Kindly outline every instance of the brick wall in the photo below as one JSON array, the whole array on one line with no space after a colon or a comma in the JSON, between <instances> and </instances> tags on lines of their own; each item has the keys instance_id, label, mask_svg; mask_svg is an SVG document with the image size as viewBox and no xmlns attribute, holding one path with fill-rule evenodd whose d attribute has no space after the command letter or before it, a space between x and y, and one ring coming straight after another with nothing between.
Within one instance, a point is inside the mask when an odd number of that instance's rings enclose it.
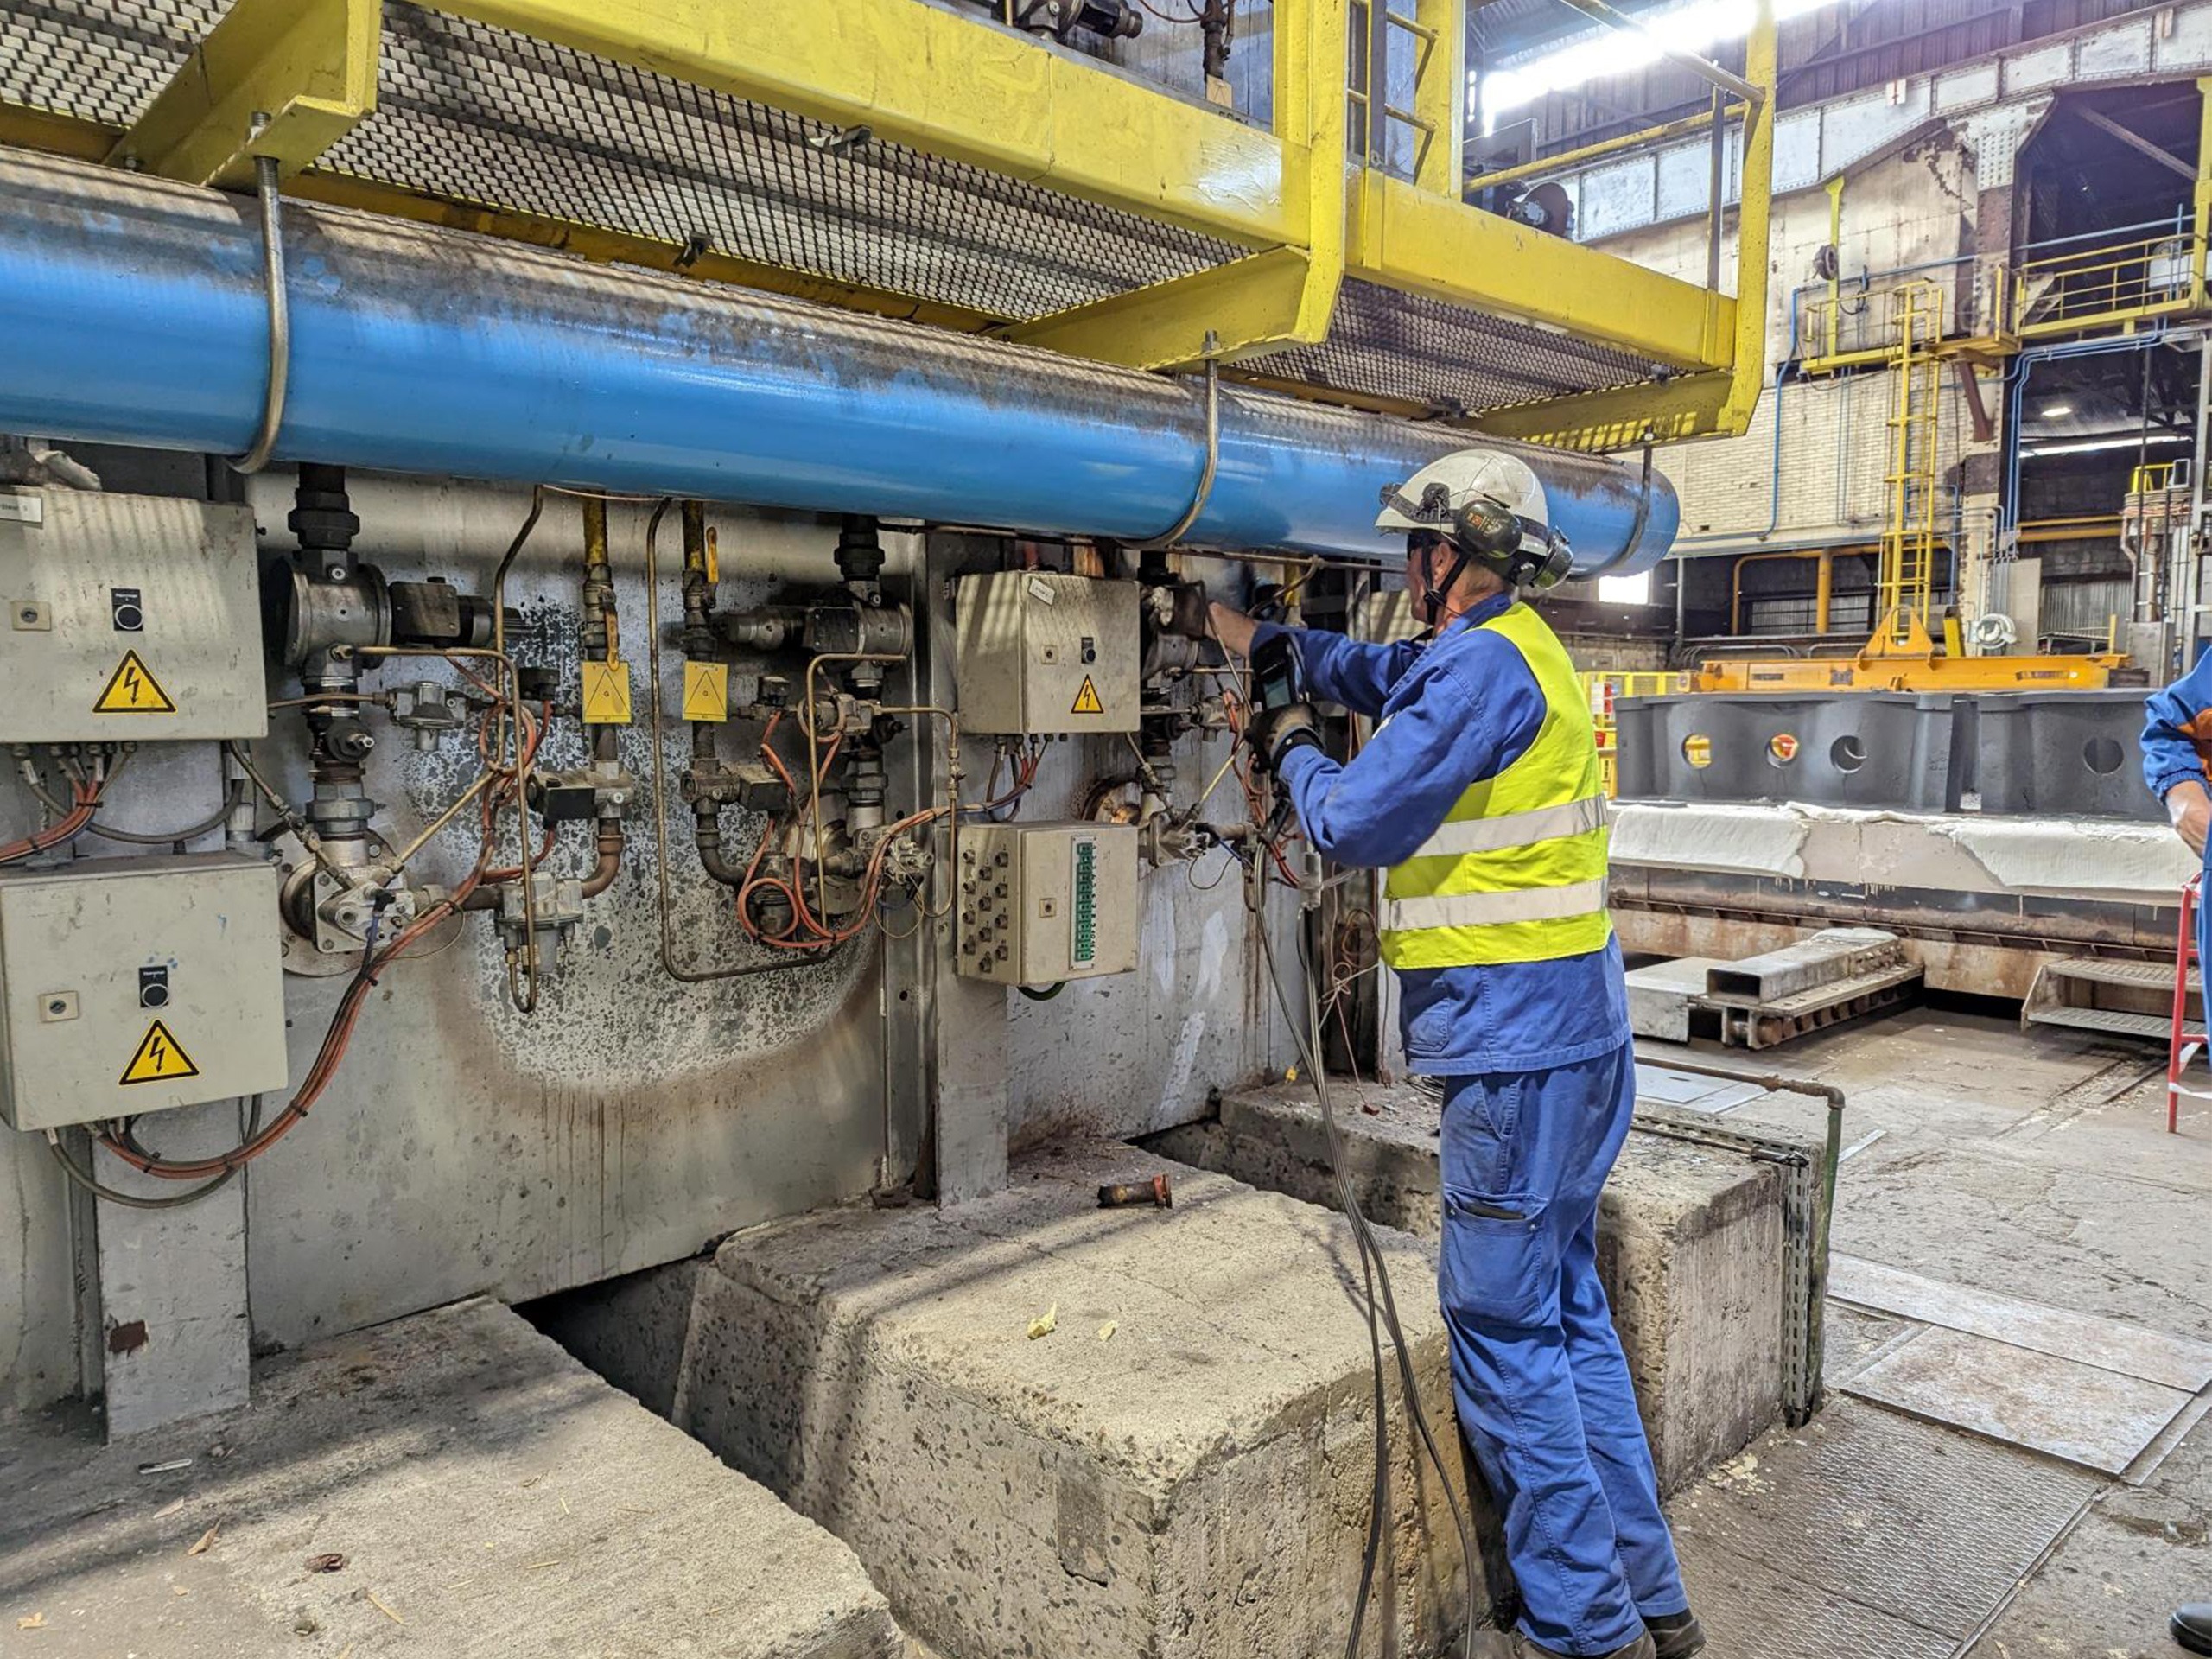
<instances>
[{"instance_id":1,"label":"brick wall","mask_svg":"<svg viewBox=\"0 0 2212 1659\"><path fill-rule=\"evenodd\" d=\"M1681 543L1686 552L1772 534L1776 541L1878 535L1885 518L1893 385L1885 371L1789 383L1778 398L1772 389L1773 366L1790 354L1792 291L1813 282L1814 257L1830 235L1829 198L1824 190L1798 191L1777 203L1770 264L1766 392L1745 436L1674 446L1659 452L1657 463L1674 482L1683 504ZM1841 259L1846 274L1950 260L1971 245L1974 163L1948 133L1930 137L1853 174L1844 194ZM1706 254L1705 225L1699 221L1655 227L1605 241L1605 250L1663 271L1702 283ZM1971 428L1964 394L1945 380L1938 462L1947 479L1966 446ZM1783 421L1780 467L1776 465L1775 430L1778 409ZM1985 401L1998 404L1994 381L1985 383ZM1931 273L1951 283L1957 280L1947 270Z\"/></svg>"}]
</instances>

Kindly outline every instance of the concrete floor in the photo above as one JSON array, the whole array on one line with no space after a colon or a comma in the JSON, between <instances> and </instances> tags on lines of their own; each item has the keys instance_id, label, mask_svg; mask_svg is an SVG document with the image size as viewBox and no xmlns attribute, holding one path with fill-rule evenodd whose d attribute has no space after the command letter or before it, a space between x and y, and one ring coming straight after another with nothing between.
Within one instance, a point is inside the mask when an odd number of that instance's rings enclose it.
<instances>
[{"instance_id":1,"label":"concrete floor","mask_svg":"<svg viewBox=\"0 0 2212 1659\"><path fill-rule=\"evenodd\" d=\"M438 1309L263 1363L251 1407L102 1446L79 1414L56 1413L8 1425L0 1447L0 1655L10 1659L355 1659L406 1654L463 1659L910 1659L912 1649L851 1551L570 1358L510 1310L480 1300Z\"/></svg>"},{"instance_id":2,"label":"concrete floor","mask_svg":"<svg viewBox=\"0 0 2212 1659\"><path fill-rule=\"evenodd\" d=\"M364 1464L351 1389L365 1371L328 1378L305 1367L278 1415L324 1448L316 1459L264 1460L251 1432L210 1471L206 1431L178 1440L202 1461L183 1476L140 1477L138 1450L98 1455L58 1433L15 1437L1 1457L0 1655L431 1652L899 1652L882 1600L842 1547L495 1311L424 1315L504 1322L443 1351L468 1362L448 1379L423 1354L391 1359L410 1384L397 1403L436 1397L408 1458ZM2117 1476L1886 1407L1850 1391L1919 1326L1841 1305L1834 1309L1828 1363L1837 1398L1809 1427L1771 1433L1680 1493L1671 1505L1692 1589L1714 1633L1713 1659L2170 1659L2165 1619L2175 1601L2212 1594L2212 1387L2204 1389L2150 1450ZM2212 1344L2212 1236L2198 1207L2212 1187L2212 1112L2185 1115L2179 1137L2164 1133L2163 1056L2151 1049L1956 1010L1925 1008L1755 1058L1776 1069L1839 1084L1851 1096L1834 1249L1938 1283ZM589 1584L524 1572L493 1583L494 1605L464 1605L480 1577L447 1546L459 1534L527 1568L588 1547L601 1567ZM625 1437L626 1452L550 1508L533 1478L574 1458L578 1435ZM730 1508L651 1541L671 1468ZM505 1438L472 1430L486 1386L513 1391L527 1379L562 1410L499 1411ZM766 1636L758 1618L725 1629L730 1584L756 1582L739 1600L756 1612L780 1591L799 1637ZM816 1570L798 1575L761 1555L764 1535L780 1528ZM301 1562L326 1546L350 1551L348 1571L316 1578ZM2109 1377L2128 1333L2107 1327L2113 1344L2078 1350ZM225 1522L214 1547L195 1557L188 1547L216 1517ZM1770 1109L1753 1100L1729 1114L1739 1122Z\"/></svg>"},{"instance_id":3,"label":"concrete floor","mask_svg":"<svg viewBox=\"0 0 2212 1659\"><path fill-rule=\"evenodd\" d=\"M2203 1395L2127 1478L2111 1478L1843 1395L1808 1431L1777 1433L1676 1499L1675 1513L1693 1586L1738 1634L1714 1645L1715 1659L1777 1659L1846 1650L1910 1659L1923 1653L1966 1659L2168 1659L2167 1615L2177 1600L2212 1598L2212 1442ZM2177 1337L2212 1341L2212 1236L2200 1207L2212 1189L2212 1112L2184 1113L2178 1137L2164 1132L2164 1053L2147 1046L2048 1030L2023 1033L2009 1018L1926 1007L1882 1021L1831 1032L1764 1057L1784 1071L1840 1084L1851 1098L1834 1249L1955 1285L2129 1322ZM1894 1324L1837 1309L1829 1375L1849 1376ZM2055 1519L2048 1528L1993 1541L1993 1512L2043 1505ZM1942 1584L1918 1582L1931 1563L1948 1570ZM1829 1645L1839 1630L1854 1631L1863 1646ZM1639 1044L1640 1054L1663 1062L1666 1045Z\"/></svg>"}]
</instances>

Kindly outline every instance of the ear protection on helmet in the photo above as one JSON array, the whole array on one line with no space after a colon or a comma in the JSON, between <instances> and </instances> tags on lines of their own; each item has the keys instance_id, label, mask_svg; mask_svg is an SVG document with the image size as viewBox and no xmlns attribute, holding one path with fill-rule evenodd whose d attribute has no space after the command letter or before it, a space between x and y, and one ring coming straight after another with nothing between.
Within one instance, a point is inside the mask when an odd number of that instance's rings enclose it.
<instances>
[{"instance_id":1,"label":"ear protection on helmet","mask_svg":"<svg viewBox=\"0 0 2212 1659\"><path fill-rule=\"evenodd\" d=\"M1408 500L1397 486L1387 486L1381 492L1383 506L1434 527L1437 533L1448 537L1464 560L1474 559L1497 573L1511 588L1542 590L1555 585L1572 571L1572 552L1565 537L1541 522L1517 513L1502 501L1483 497L1456 511L1451 505L1448 490L1442 484L1431 484L1418 504ZM1457 564L1440 587L1448 588L1462 567Z\"/></svg>"},{"instance_id":2,"label":"ear protection on helmet","mask_svg":"<svg viewBox=\"0 0 2212 1659\"><path fill-rule=\"evenodd\" d=\"M1565 537L1541 523L1516 513L1495 500L1479 499L1454 515L1453 540L1470 555L1497 572L1512 588L1548 589L1564 578L1572 568L1572 553Z\"/></svg>"}]
</instances>

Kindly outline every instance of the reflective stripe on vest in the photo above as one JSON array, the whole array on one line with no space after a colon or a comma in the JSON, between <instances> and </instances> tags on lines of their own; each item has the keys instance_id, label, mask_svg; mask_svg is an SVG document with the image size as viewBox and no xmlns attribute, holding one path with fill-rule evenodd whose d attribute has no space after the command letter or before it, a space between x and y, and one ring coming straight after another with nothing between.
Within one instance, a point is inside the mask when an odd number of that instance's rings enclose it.
<instances>
[{"instance_id":1,"label":"reflective stripe on vest","mask_svg":"<svg viewBox=\"0 0 2212 1659\"><path fill-rule=\"evenodd\" d=\"M1580 835L1605 825L1608 818L1607 802L1601 795L1547 808L1497 817L1446 823L1412 855L1411 858L1454 857L1522 846L1546 840Z\"/></svg>"},{"instance_id":2,"label":"reflective stripe on vest","mask_svg":"<svg viewBox=\"0 0 2212 1659\"><path fill-rule=\"evenodd\" d=\"M1605 908L1607 895L1605 877L1564 887L1386 900L1383 926L1392 931L1491 925L1506 923L1554 920L1580 916Z\"/></svg>"},{"instance_id":3,"label":"reflective stripe on vest","mask_svg":"<svg viewBox=\"0 0 2212 1659\"><path fill-rule=\"evenodd\" d=\"M1388 874L1382 914L1382 953L1394 968L1429 969L1556 959L1601 949L1612 936L1606 901L1607 807L1587 698L1564 648L1537 613L1518 602L1480 626L1506 639L1522 654L1546 701L1546 715L1528 749L1501 773L1468 786L1433 836Z\"/></svg>"}]
</instances>

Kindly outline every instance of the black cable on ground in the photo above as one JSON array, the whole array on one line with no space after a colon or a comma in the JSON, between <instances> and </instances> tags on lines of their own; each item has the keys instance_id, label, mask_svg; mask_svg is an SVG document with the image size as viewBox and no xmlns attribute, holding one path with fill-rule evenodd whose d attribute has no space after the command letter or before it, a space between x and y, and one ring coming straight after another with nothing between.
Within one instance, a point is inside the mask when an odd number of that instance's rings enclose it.
<instances>
[{"instance_id":1,"label":"black cable on ground","mask_svg":"<svg viewBox=\"0 0 2212 1659\"><path fill-rule=\"evenodd\" d=\"M1376 1569L1389 1508L1389 1448L1383 1364L1376 1326L1387 1331L1394 1351L1408 1411L1429 1463L1434 1467L1460 1543L1466 1591L1464 1651L1472 1659L1478 1624L1476 1554L1470 1520L1452 1485L1450 1474L1421 1400L1410 1351L1400 1322L1386 1262L1349 1176L1341 1131L1335 1116L1325 1074L1319 1063L1322 1029L1318 982L1302 926L1299 944L1306 994L1305 1020L1295 1014L1277 963L1262 904L1252 912L1275 995L1315 1091L1340 1207L1350 1224L1365 1280L1373 1361L1376 1421L1376 1472L1368 1543L1346 1652L1347 1659L1357 1659L1372 1576Z\"/></svg>"}]
</instances>

